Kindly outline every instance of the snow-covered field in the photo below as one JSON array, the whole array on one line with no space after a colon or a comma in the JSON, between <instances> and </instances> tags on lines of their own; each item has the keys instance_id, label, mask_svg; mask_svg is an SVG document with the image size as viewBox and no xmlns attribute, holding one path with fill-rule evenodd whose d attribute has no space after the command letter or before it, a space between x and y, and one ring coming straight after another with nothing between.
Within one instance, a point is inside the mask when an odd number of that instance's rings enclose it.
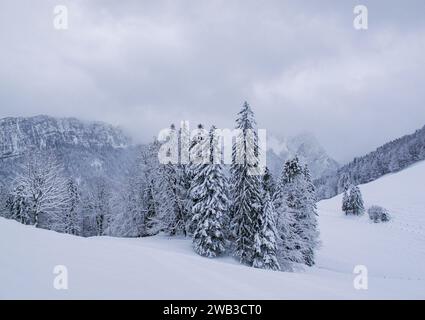
<instances>
[{"instance_id":1,"label":"snow-covered field","mask_svg":"<svg viewBox=\"0 0 425 320\"><path fill-rule=\"evenodd\" d=\"M386 224L371 224L366 215L360 218L346 217L340 212L341 196L319 203L320 225L322 247L318 254L317 266L298 273L271 272L242 266L229 257L211 260L193 254L190 241L162 236L140 239L124 239L104 237L85 239L38 229L0 218L0 298L128 298L157 299L294 299L298 298L343 299L425 299L425 195L424 191L425 161L398 173L387 176L361 187L367 207L374 204L386 207L393 216L393 221ZM69 290L56 290L53 285L54 278L53 269L57 265L64 265L68 268ZM355 290L353 283L355 276L352 271L356 265L365 265L368 270L368 290Z\"/></svg>"}]
</instances>

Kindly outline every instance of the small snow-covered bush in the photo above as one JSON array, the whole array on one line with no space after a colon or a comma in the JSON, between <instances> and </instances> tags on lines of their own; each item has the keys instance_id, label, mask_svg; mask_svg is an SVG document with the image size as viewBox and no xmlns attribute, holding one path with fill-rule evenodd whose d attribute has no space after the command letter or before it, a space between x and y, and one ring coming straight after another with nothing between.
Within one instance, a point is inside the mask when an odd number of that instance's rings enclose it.
<instances>
[{"instance_id":1,"label":"small snow-covered bush","mask_svg":"<svg viewBox=\"0 0 425 320\"><path fill-rule=\"evenodd\" d=\"M368 210L369 219L376 223L383 222L388 222L390 219L390 215L388 211L384 208L379 206L373 205L375 206L371 206Z\"/></svg>"}]
</instances>

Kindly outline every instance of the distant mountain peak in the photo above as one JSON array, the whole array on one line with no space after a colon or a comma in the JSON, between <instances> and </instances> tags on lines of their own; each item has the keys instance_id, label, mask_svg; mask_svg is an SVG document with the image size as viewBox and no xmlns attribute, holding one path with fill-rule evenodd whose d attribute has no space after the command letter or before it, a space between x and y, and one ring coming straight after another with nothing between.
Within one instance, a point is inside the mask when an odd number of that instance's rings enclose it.
<instances>
[{"instance_id":1,"label":"distant mountain peak","mask_svg":"<svg viewBox=\"0 0 425 320\"><path fill-rule=\"evenodd\" d=\"M267 162L270 169L276 176L281 172L284 162L289 159L298 156L302 163L308 164L313 177L317 178L327 174L335 173L339 167L338 163L328 155L326 151L318 141L314 134L308 132L304 132L292 137L282 138L278 138L272 135L268 137L267 144L268 148L267 157Z\"/></svg>"}]
</instances>

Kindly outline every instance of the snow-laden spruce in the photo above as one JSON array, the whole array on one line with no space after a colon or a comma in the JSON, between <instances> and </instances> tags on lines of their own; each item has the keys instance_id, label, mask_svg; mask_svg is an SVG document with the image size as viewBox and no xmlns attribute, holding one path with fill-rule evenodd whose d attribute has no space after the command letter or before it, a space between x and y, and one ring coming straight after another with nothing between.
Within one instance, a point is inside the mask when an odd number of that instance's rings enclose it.
<instances>
[{"instance_id":1,"label":"snow-laden spruce","mask_svg":"<svg viewBox=\"0 0 425 320\"><path fill-rule=\"evenodd\" d=\"M162 181L163 187L160 191L161 201L160 210L162 211L161 216L167 216L164 222L164 230L171 235L186 235L186 227L188 218L185 204L186 198L182 197L185 192L182 168L175 164L167 163L169 164L160 165L160 180Z\"/></svg>"},{"instance_id":2,"label":"snow-laden spruce","mask_svg":"<svg viewBox=\"0 0 425 320\"><path fill-rule=\"evenodd\" d=\"M196 215L193 210L193 209L198 202L198 193L192 189L197 188L196 176L198 172L203 168L204 162L204 158L208 159L210 154L203 154L209 151L208 145L206 143L209 137L209 135L204 128L202 124L199 124L193 135L194 136L190 139L189 150L189 157L190 163L186 167L186 178L188 182L189 188L188 194L187 205L189 209L190 214L190 218L188 220L187 230L189 235L193 235L197 227L199 215Z\"/></svg>"},{"instance_id":3,"label":"snow-laden spruce","mask_svg":"<svg viewBox=\"0 0 425 320\"><path fill-rule=\"evenodd\" d=\"M282 267L288 270L292 270L292 263L301 263L310 266L314 265L315 257L315 250L319 244L319 234L317 226L317 218L314 187L311 181L308 168L302 168L297 157L286 162L281 177L274 201L278 217L278 221L277 225L280 245L279 248L279 256L282 261Z\"/></svg>"},{"instance_id":4,"label":"snow-laden spruce","mask_svg":"<svg viewBox=\"0 0 425 320\"><path fill-rule=\"evenodd\" d=\"M344 190L342 200L342 210L347 216L350 209L350 205L349 190L349 186L347 186Z\"/></svg>"},{"instance_id":5,"label":"snow-laden spruce","mask_svg":"<svg viewBox=\"0 0 425 320\"><path fill-rule=\"evenodd\" d=\"M231 166L232 202L232 226L234 241L235 253L242 263L252 266L254 257L254 238L258 230L258 219L263 210L261 198L262 192L262 181L261 176L252 173L258 169L258 161L256 161L258 154L258 139L256 133L256 124L253 111L247 102L245 101L236 121L236 128L241 130L233 146L233 162ZM242 159L237 160L237 152L242 155Z\"/></svg>"},{"instance_id":6,"label":"snow-laden spruce","mask_svg":"<svg viewBox=\"0 0 425 320\"><path fill-rule=\"evenodd\" d=\"M304 199L304 214L300 216L302 230L303 230L302 234L303 238L302 238L304 246L302 247L303 261L306 265L311 266L315 265L315 251L319 246L320 243L319 238L319 234L317 218L317 207L316 203L317 201L315 187L311 179L311 175L309 169L305 164L301 181L302 187L304 194L303 201Z\"/></svg>"},{"instance_id":7,"label":"snow-laden spruce","mask_svg":"<svg viewBox=\"0 0 425 320\"><path fill-rule=\"evenodd\" d=\"M6 182L1 179L0 180L0 216L3 216L9 218L10 213L8 209L8 207L10 204L11 199L9 195L9 191L5 183Z\"/></svg>"},{"instance_id":8,"label":"snow-laden spruce","mask_svg":"<svg viewBox=\"0 0 425 320\"><path fill-rule=\"evenodd\" d=\"M63 216L63 232L68 234L77 235L81 235L82 229L82 224L81 205L82 207L81 199L81 195L79 190L78 185L72 178L69 178L67 182L67 188L68 196L69 200L67 206L65 208Z\"/></svg>"},{"instance_id":9,"label":"snow-laden spruce","mask_svg":"<svg viewBox=\"0 0 425 320\"><path fill-rule=\"evenodd\" d=\"M206 257L215 257L224 253L225 249L225 239L224 224L227 219L229 201L227 196L228 190L228 182L222 165L220 159L213 159L218 154L216 150L219 148L218 137L214 134L215 127L212 127L209 135L209 139L200 143L205 150L210 150L208 155L210 160L208 164L199 164L193 178L191 192L192 198L197 200L193 204L192 210L193 220L196 224L196 228L193 235L193 245L195 252Z\"/></svg>"},{"instance_id":10,"label":"snow-laden spruce","mask_svg":"<svg viewBox=\"0 0 425 320\"><path fill-rule=\"evenodd\" d=\"M113 209L113 204L115 199L113 190L111 188L111 183L103 177L94 178L88 193L83 201L84 209L88 214L83 217L84 220L83 227L86 231L86 236L99 236L111 234L110 228L115 212Z\"/></svg>"},{"instance_id":11,"label":"snow-laden spruce","mask_svg":"<svg viewBox=\"0 0 425 320\"><path fill-rule=\"evenodd\" d=\"M159 183L158 174L159 176L159 171L158 152L160 148L160 143L156 139L151 143L149 144L147 149L144 155L145 167L146 187L144 191L144 197L146 210L145 215L145 229L147 235L153 235L157 234L160 230L161 220L160 222L159 217L160 199L158 190L162 187Z\"/></svg>"},{"instance_id":12,"label":"snow-laden spruce","mask_svg":"<svg viewBox=\"0 0 425 320\"><path fill-rule=\"evenodd\" d=\"M280 268L277 257L277 241L276 218L275 207L274 209L273 203L270 197L269 191L264 191L263 212L259 215L258 224L258 229L254 237L254 250L253 267L258 268L274 270L279 270Z\"/></svg>"},{"instance_id":13,"label":"snow-laden spruce","mask_svg":"<svg viewBox=\"0 0 425 320\"><path fill-rule=\"evenodd\" d=\"M27 199L25 191L25 187L22 185L15 185L12 190L8 196L4 206L3 215L8 218L13 219L23 224L32 224L33 222L32 216L29 209L30 209L29 199Z\"/></svg>"},{"instance_id":14,"label":"snow-laden spruce","mask_svg":"<svg viewBox=\"0 0 425 320\"><path fill-rule=\"evenodd\" d=\"M184 167L178 163L174 163L170 160L169 162L164 164L160 163L159 165L157 178L159 187L159 201L158 214L162 223L161 231L165 231L170 235L185 235L187 234L186 230L188 222L189 216L186 203L187 197L187 189L186 185ZM170 156L175 157L178 161L179 155L175 155L171 154L176 150L179 150L178 146L172 145L173 142L178 144L178 140L174 139L170 144L170 148L167 152ZM174 125L171 125L171 136L176 134L176 130Z\"/></svg>"},{"instance_id":15,"label":"snow-laden spruce","mask_svg":"<svg viewBox=\"0 0 425 320\"><path fill-rule=\"evenodd\" d=\"M293 178L296 174L293 168L293 161L287 161L285 165L277 187L273 203L275 207L277 216L278 246L278 255L281 262L281 266L284 270L288 271L292 270L292 266L293 262L302 263L302 255L300 249L301 238L297 231L296 208L292 208L293 194L293 190L297 190L293 186ZM300 173L301 169L295 166L295 169Z\"/></svg>"},{"instance_id":16,"label":"snow-laden spruce","mask_svg":"<svg viewBox=\"0 0 425 320\"><path fill-rule=\"evenodd\" d=\"M265 170L263 177L263 187L264 191L269 193L270 197L273 199L274 196L276 191L276 183L273 176L270 171L268 167L266 167Z\"/></svg>"},{"instance_id":17,"label":"snow-laden spruce","mask_svg":"<svg viewBox=\"0 0 425 320\"><path fill-rule=\"evenodd\" d=\"M364 214L365 211L364 204L361 192L359 187L357 186L351 185L344 191L343 198L342 209L345 213L347 215L360 215Z\"/></svg>"}]
</instances>

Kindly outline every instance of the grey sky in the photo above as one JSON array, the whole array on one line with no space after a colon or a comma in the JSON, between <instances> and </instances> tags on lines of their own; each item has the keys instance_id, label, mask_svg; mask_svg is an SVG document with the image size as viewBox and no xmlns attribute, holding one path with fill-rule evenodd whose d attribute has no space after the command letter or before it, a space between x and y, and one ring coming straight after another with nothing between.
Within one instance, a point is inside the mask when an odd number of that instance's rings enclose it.
<instances>
[{"instance_id":1,"label":"grey sky","mask_svg":"<svg viewBox=\"0 0 425 320\"><path fill-rule=\"evenodd\" d=\"M313 1L286 1L280 0L254 1L194 0L147 1L77 0L45 1L2 0L0 4L0 117L45 114L56 116L73 116L89 120L100 120L123 126L137 141L147 141L170 123L186 119L195 123L215 124L220 127L232 127L235 116L244 100L248 100L256 113L259 126L278 136L292 135L304 131L313 132L333 157L342 162L366 152L389 140L413 131L425 124L425 1ZM69 10L69 30L59 32L53 28L53 7L59 4L67 5ZM369 31L358 31L352 27L355 4L366 4L369 10Z\"/></svg>"}]
</instances>

